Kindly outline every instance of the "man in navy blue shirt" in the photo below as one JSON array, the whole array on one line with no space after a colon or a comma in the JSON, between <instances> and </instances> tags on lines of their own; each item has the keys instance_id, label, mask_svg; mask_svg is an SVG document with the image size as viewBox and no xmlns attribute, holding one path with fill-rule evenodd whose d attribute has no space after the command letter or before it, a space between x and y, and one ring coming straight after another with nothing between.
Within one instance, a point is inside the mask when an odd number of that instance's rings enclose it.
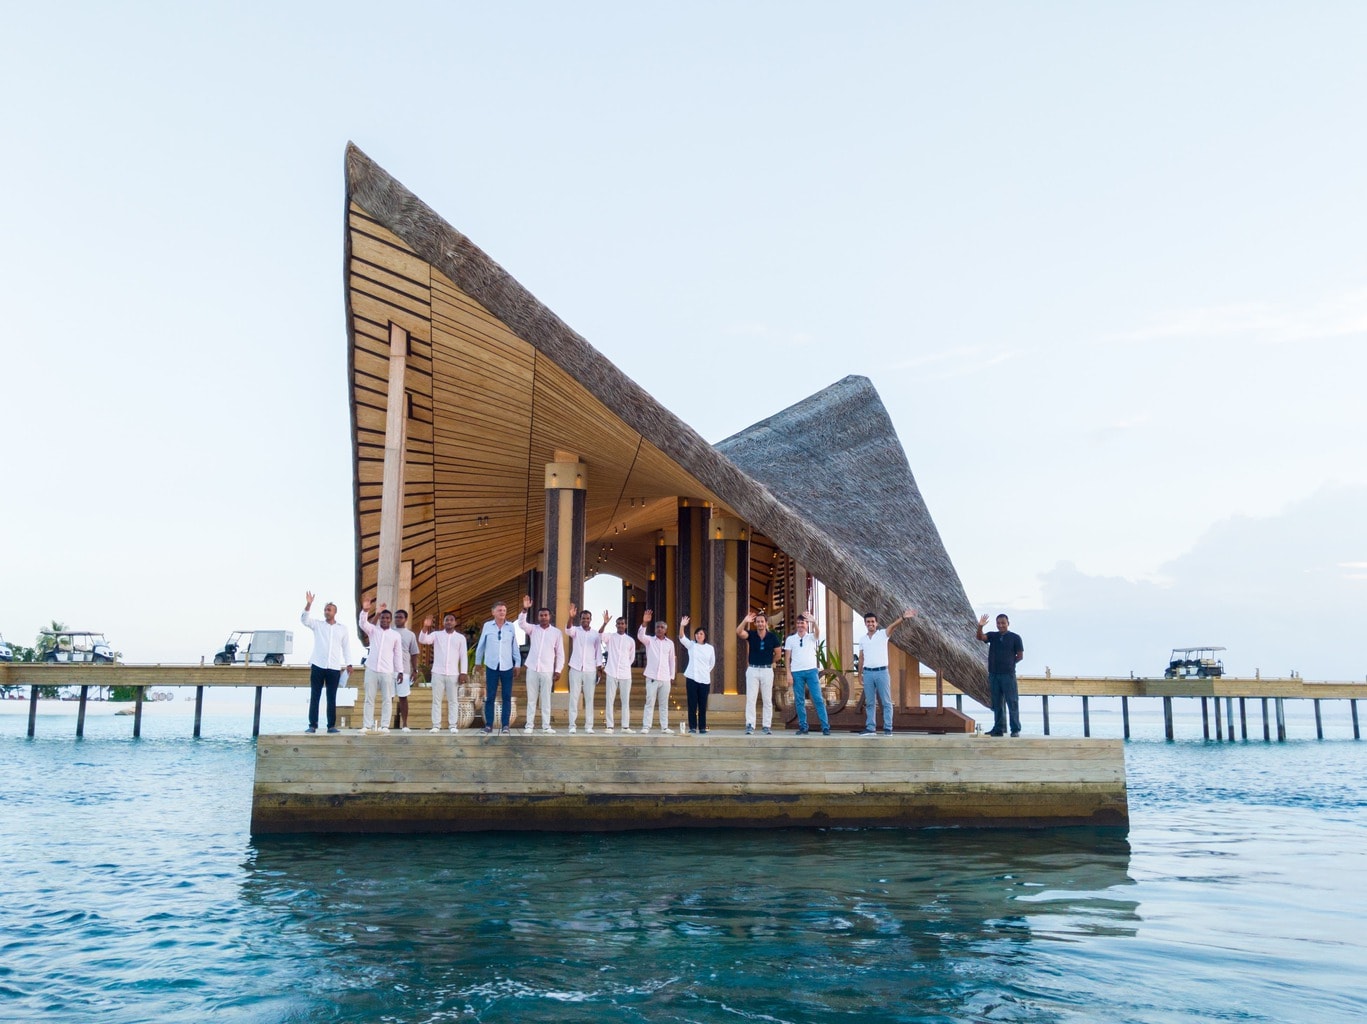
<instances>
[{"instance_id":1,"label":"man in navy blue shirt","mask_svg":"<svg viewBox=\"0 0 1367 1024\"><path fill-rule=\"evenodd\" d=\"M985 613L978 619L977 639L988 644L988 672L994 722L989 735L999 737L1005 735L1008 716L1011 736L1019 736L1021 729L1015 664L1023 659L1023 644L1019 635L1009 631L1009 619L1004 613L996 617L997 632L985 636L983 628L989 620Z\"/></svg>"}]
</instances>

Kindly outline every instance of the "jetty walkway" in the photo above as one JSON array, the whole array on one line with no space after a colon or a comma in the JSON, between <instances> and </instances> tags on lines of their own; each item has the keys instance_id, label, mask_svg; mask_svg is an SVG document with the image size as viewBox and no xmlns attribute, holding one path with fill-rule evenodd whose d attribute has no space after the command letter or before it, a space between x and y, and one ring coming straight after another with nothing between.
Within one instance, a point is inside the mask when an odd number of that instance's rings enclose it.
<instances>
[{"instance_id":1,"label":"jetty walkway","mask_svg":"<svg viewBox=\"0 0 1367 1024\"><path fill-rule=\"evenodd\" d=\"M1349 708L1354 739L1361 739L1357 700L1367 700L1367 682L1316 682L1295 678L1250 678L1180 679L1109 677L1020 676L1019 691L1022 699L1040 697L1044 735L1050 735L1049 701L1051 697L1081 697L1084 735L1091 736L1091 701L1098 698L1120 699L1124 739L1130 739L1129 702L1134 699L1160 699L1163 703L1166 739L1174 739L1173 700L1201 700L1203 738L1248 739L1248 701L1258 701L1264 740L1286 740L1285 701L1306 700L1313 701L1317 738L1323 738L1322 701L1343 701ZM91 687L123 686L137 688L133 708L133 737L140 737L142 705L152 687L195 687L194 737L199 737L206 688L251 687L255 689L252 736L258 736L263 690L268 687L308 688L309 666L219 666L156 664L61 664L0 662L0 685L29 688L28 736L35 734L40 687L79 687L76 735L83 735L86 704ZM720 728L735 725L742 717L741 695L714 693L709 704L709 719ZM420 684L410 698L410 722L425 729L430 718L430 690ZM941 682L943 696L963 712L964 695L949 683ZM937 699L936 678L921 676L921 695ZM677 696L682 704L682 686L677 686ZM349 715L349 708L341 708L338 715ZM360 684L359 669L352 685Z\"/></svg>"}]
</instances>

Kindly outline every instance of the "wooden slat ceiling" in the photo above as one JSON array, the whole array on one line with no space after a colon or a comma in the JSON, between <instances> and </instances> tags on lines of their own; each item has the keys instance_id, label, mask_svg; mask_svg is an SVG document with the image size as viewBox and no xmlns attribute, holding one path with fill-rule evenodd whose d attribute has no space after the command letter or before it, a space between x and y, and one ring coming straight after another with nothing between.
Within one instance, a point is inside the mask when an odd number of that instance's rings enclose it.
<instances>
[{"instance_id":1,"label":"wooden slat ceiling","mask_svg":"<svg viewBox=\"0 0 1367 1024\"><path fill-rule=\"evenodd\" d=\"M414 342L406 379L413 414L409 421L404 556L415 560L414 605L430 597L444 608L459 605L536 567L544 541L544 467L560 451L576 453L588 468L586 566L638 583L648 575L657 531L676 525L678 497L721 505L717 498L564 371L530 345L353 203L349 213L350 247L349 283L354 339L353 397L357 428L358 509L363 590L372 585L377 552L390 320L409 330ZM435 543L433 593L416 594L423 561L414 546Z\"/></svg>"}]
</instances>

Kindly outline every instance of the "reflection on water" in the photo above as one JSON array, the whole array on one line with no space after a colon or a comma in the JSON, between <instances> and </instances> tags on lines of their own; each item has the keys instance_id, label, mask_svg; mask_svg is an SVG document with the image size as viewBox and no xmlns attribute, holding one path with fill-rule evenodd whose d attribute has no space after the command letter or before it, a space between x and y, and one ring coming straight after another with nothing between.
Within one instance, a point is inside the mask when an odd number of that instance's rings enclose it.
<instances>
[{"instance_id":1,"label":"reflection on water","mask_svg":"<svg viewBox=\"0 0 1367 1024\"><path fill-rule=\"evenodd\" d=\"M434 1019L468 1010L485 1021L535 1018L554 1006L554 1019L719 1019L816 1020L835 1012L870 1020L958 1019L984 983L999 991L1028 987L1033 944L1134 934L1137 904L1127 895L1129 846L1122 832L1078 829L1055 832L697 832L612 835L308 839L258 840L246 865L244 897L287 920L300 957L328 953L322 983L343 1008L340 1018L360 1020L391 1012L399 1019Z\"/></svg>"}]
</instances>

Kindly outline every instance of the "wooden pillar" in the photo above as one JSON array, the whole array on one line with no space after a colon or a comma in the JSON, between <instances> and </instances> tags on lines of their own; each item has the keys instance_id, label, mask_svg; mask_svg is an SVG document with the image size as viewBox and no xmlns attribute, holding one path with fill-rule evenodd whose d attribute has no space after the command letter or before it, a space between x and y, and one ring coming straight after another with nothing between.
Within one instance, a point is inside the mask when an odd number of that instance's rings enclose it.
<instances>
[{"instance_id":1,"label":"wooden pillar","mask_svg":"<svg viewBox=\"0 0 1367 1024\"><path fill-rule=\"evenodd\" d=\"M655 573L649 607L657 621L662 620L670 625L670 636L674 635L680 613L677 606L675 581L678 568L677 556L678 548L677 528L672 527L658 532L656 536L656 552Z\"/></svg>"},{"instance_id":2,"label":"wooden pillar","mask_svg":"<svg viewBox=\"0 0 1367 1024\"><path fill-rule=\"evenodd\" d=\"M252 735L254 738L259 736L260 730L260 721L262 702L263 686L257 686L255 690ZM326 711L325 705L323 710Z\"/></svg>"},{"instance_id":3,"label":"wooden pillar","mask_svg":"<svg viewBox=\"0 0 1367 1024\"><path fill-rule=\"evenodd\" d=\"M401 584L404 516L404 473L408 412L405 388L406 364L409 352L409 334L402 328L392 322L389 326L390 348L381 505L377 582L377 604L382 603L392 610L407 606L408 593L403 592Z\"/></svg>"},{"instance_id":4,"label":"wooden pillar","mask_svg":"<svg viewBox=\"0 0 1367 1024\"><path fill-rule=\"evenodd\" d=\"M718 673L714 680L715 693L739 693L743 687L746 649L734 632L736 626L749 611L750 547L749 530L737 517L719 514L713 509L707 532L710 591L707 614L708 638L716 649Z\"/></svg>"},{"instance_id":5,"label":"wooden pillar","mask_svg":"<svg viewBox=\"0 0 1367 1024\"><path fill-rule=\"evenodd\" d=\"M1084 730L1084 737L1090 738L1089 696L1085 694L1082 697L1083 724Z\"/></svg>"},{"instance_id":6,"label":"wooden pillar","mask_svg":"<svg viewBox=\"0 0 1367 1024\"><path fill-rule=\"evenodd\" d=\"M203 685L196 686L193 731L193 738L200 738L201 733L202 710L204 689ZM258 694L261 688L257 687Z\"/></svg>"},{"instance_id":7,"label":"wooden pillar","mask_svg":"<svg viewBox=\"0 0 1367 1024\"><path fill-rule=\"evenodd\" d=\"M1239 708L1241 731L1241 738L1246 742L1248 738L1248 734L1246 710L1246 698L1240 696L1239 701Z\"/></svg>"},{"instance_id":8,"label":"wooden pillar","mask_svg":"<svg viewBox=\"0 0 1367 1024\"><path fill-rule=\"evenodd\" d=\"M1217 741L1223 742L1223 728L1221 716L1220 701L1218 697L1212 699L1212 706Z\"/></svg>"},{"instance_id":9,"label":"wooden pillar","mask_svg":"<svg viewBox=\"0 0 1367 1024\"><path fill-rule=\"evenodd\" d=\"M37 706L39 695L39 687L36 685L32 685L30 695L27 734L28 738L33 738L35 734Z\"/></svg>"},{"instance_id":10,"label":"wooden pillar","mask_svg":"<svg viewBox=\"0 0 1367 1024\"><path fill-rule=\"evenodd\" d=\"M1235 740L1233 701L1232 697L1225 697L1227 737L1229 742L1234 742Z\"/></svg>"},{"instance_id":11,"label":"wooden pillar","mask_svg":"<svg viewBox=\"0 0 1367 1024\"><path fill-rule=\"evenodd\" d=\"M1262 720L1263 726L1263 737L1265 742L1271 742L1269 719L1268 699L1264 697L1261 700Z\"/></svg>"},{"instance_id":12,"label":"wooden pillar","mask_svg":"<svg viewBox=\"0 0 1367 1024\"><path fill-rule=\"evenodd\" d=\"M1123 739L1129 740L1131 736L1128 701L1128 697L1122 694L1121 703L1123 730Z\"/></svg>"},{"instance_id":13,"label":"wooden pillar","mask_svg":"<svg viewBox=\"0 0 1367 1024\"><path fill-rule=\"evenodd\" d=\"M1050 724L1049 713L1048 696L1046 693L1042 698L1043 735L1047 736L1050 735ZM1007 727L1007 723L1003 723L1004 727Z\"/></svg>"},{"instance_id":14,"label":"wooden pillar","mask_svg":"<svg viewBox=\"0 0 1367 1024\"><path fill-rule=\"evenodd\" d=\"M897 708L908 708L919 707L921 703L920 684L920 672L921 666L918 658L904 651L893 642L889 644L889 668L890 684L893 690L894 703Z\"/></svg>"},{"instance_id":15,"label":"wooden pillar","mask_svg":"<svg viewBox=\"0 0 1367 1024\"><path fill-rule=\"evenodd\" d=\"M1277 729L1277 738L1278 742L1284 742L1286 739L1286 733L1284 709L1284 699L1278 696L1275 700L1275 705Z\"/></svg>"},{"instance_id":16,"label":"wooden pillar","mask_svg":"<svg viewBox=\"0 0 1367 1024\"><path fill-rule=\"evenodd\" d=\"M1207 698L1203 696L1200 700L1202 718L1203 732L1203 737L1206 741L1210 739L1210 735L1208 713Z\"/></svg>"},{"instance_id":17,"label":"wooden pillar","mask_svg":"<svg viewBox=\"0 0 1367 1024\"><path fill-rule=\"evenodd\" d=\"M87 706L88 684L82 684L80 688L76 734L78 738L83 737Z\"/></svg>"},{"instance_id":18,"label":"wooden pillar","mask_svg":"<svg viewBox=\"0 0 1367 1024\"><path fill-rule=\"evenodd\" d=\"M145 697L146 687L142 686L136 687L133 733L133 738L140 738L144 697Z\"/></svg>"},{"instance_id":19,"label":"wooden pillar","mask_svg":"<svg viewBox=\"0 0 1367 1024\"><path fill-rule=\"evenodd\" d=\"M1356 699L1350 699L1350 707L1353 730L1353 736L1356 741L1360 739L1358 711Z\"/></svg>"},{"instance_id":20,"label":"wooden pillar","mask_svg":"<svg viewBox=\"0 0 1367 1024\"><path fill-rule=\"evenodd\" d=\"M1172 706L1172 698L1169 696L1162 696L1165 728L1165 737L1167 741L1172 741L1174 737Z\"/></svg>"},{"instance_id":21,"label":"wooden pillar","mask_svg":"<svg viewBox=\"0 0 1367 1024\"><path fill-rule=\"evenodd\" d=\"M1323 734L1320 699L1316 697L1313 701L1317 739L1322 740Z\"/></svg>"},{"instance_id":22,"label":"wooden pillar","mask_svg":"<svg viewBox=\"0 0 1367 1024\"><path fill-rule=\"evenodd\" d=\"M678 501L677 516L677 571L674 583L674 601L678 617L689 616L692 624L707 624L711 592L710 580L712 568L708 543L711 509L708 504L681 497ZM676 618L669 623L672 636L677 629L678 622Z\"/></svg>"},{"instance_id":23,"label":"wooden pillar","mask_svg":"<svg viewBox=\"0 0 1367 1024\"><path fill-rule=\"evenodd\" d=\"M571 603L582 609L585 568L585 509L588 468L572 454L556 451L557 461L545 466L545 572L543 605L551 610L551 622L563 626Z\"/></svg>"},{"instance_id":24,"label":"wooden pillar","mask_svg":"<svg viewBox=\"0 0 1367 1024\"><path fill-rule=\"evenodd\" d=\"M854 650L853 609L828 587L825 592L825 623L822 639L826 641L828 653L837 655L844 671L852 674Z\"/></svg>"}]
</instances>

